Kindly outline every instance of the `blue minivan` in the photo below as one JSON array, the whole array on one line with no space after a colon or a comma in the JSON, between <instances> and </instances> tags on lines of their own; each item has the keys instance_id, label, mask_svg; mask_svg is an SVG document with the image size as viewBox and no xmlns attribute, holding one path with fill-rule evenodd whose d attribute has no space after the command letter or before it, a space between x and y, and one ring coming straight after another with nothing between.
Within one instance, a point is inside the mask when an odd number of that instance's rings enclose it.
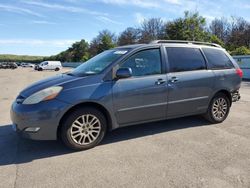
<instances>
[{"instance_id":1,"label":"blue minivan","mask_svg":"<svg viewBox=\"0 0 250 188\"><path fill-rule=\"evenodd\" d=\"M82 150L92 148L102 141L106 132L125 126L186 116L200 114L212 123L221 123L227 118L232 103L240 98L239 92L242 76L242 72L231 56L217 44L188 41L174 41L162 40L152 42L148 44L138 44L119 47L105 51L89 60L70 72L57 75L35 83L21 91L14 102L11 109L11 117L14 129L24 137L37 140L53 140L61 138L67 147L77 150Z\"/></svg>"}]
</instances>

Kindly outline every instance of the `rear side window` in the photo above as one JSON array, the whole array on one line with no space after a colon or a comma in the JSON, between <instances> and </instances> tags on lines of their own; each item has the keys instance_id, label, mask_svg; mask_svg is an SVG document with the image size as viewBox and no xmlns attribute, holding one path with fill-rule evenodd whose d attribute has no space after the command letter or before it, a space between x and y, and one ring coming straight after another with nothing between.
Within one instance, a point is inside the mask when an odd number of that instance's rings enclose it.
<instances>
[{"instance_id":1,"label":"rear side window","mask_svg":"<svg viewBox=\"0 0 250 188\"><path fill-rule=\"evenodd\" d=\"M221 50L214 49L210 48L202 48L203 51L208 61L210 69L225 69L234 68L234 67L231 61L227 55Z\"/></svg>"},{"instance_id":2,"label":"rear side window","mask_svg":"<svg viewBox=\"0 0 250 188\"><path fill-rule=\"evenodd\" d=\"M170 72L174 72L189 71L199 70L206 69L206 64L203 56L201 53L200 49L194 48L174 47L167 47L168 60L170 69Z\"/></svg>"}]
</instances>

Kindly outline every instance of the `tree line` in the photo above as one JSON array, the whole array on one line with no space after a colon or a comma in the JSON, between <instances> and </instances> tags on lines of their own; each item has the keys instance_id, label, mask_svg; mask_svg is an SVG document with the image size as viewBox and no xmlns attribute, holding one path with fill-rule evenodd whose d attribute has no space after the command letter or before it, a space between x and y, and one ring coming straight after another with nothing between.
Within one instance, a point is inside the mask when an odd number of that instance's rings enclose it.
<instances>
[{"instance_id":1,"label":"tree line","mask_svg":"<svg viewBox=\"0 0 250 188\"><path fill-rule=\"evenodd\" d=\"M23 62L38 63L44 60L45 59L49 58L48 57L40 56L36 56L20 55L16 55L4 54L0 54L0 62Z\"/></svg>"}]
</instances>

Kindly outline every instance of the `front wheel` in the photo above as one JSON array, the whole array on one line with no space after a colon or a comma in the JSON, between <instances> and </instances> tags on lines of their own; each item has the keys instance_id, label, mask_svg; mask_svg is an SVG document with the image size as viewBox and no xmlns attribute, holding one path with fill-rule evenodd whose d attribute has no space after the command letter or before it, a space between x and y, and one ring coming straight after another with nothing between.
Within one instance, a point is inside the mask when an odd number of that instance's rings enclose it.
<instances>
[{"instance_id":1,"label":"front wheel","mask_svg":"<svg viewBox=\"0 0 250 188\"><path fill-rule=\"evenodd\" d=\"M230 101L228 97L224 94L222 93L218 93L220 94L215 95L211 102L210 103L209 107L206 114L204 116L209 122L214 123L220 123L224 121L227 117L229 113L230 109Z\"/></svg>"},{"instance_id":2,"label":"front wheel","mask_svg":"<svg viewBox=\"0 0 250 188\"><path fill-rule=\"evenodd\" d=\"M101 142L106 132L107 124L106 119L102 112L94 108L86 107L87 108L78 109L69 114L67 118L65 120L62 125L61 134L62 140L66 146L72 149L77 150L84 150L89 149L94 147Z\"/></svg>"},{"instance_id":3,"label":"front wheel","mask_svg":"<svg viewBox=\"0 0 250 188\"><path fill-rule=\"evenodd\" d=\"M55 71L59 71L60 70L57 66L57 68L55 68Z\"/></svg>"}]
</instances>

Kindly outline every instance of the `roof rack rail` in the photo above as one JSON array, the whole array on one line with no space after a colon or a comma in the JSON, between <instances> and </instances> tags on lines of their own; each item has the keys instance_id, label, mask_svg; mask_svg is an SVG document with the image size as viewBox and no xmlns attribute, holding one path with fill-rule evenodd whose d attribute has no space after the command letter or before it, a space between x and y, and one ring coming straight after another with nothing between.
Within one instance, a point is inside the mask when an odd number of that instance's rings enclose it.
<instances>
[{"instance_id":1,"label":"roof rack rail","mask_svg":"<svg viewBox=\"0 0 250 188\"><path fill-rule=\"evenodd\" d=\"M189 44L204 45L211 46L215 47L222 48L219 44L206 42L193 41L177 40L153 40L155 41L151 41L150 44L166 43L176 43L185 44Z\"/></svg>"}]
</instances>

